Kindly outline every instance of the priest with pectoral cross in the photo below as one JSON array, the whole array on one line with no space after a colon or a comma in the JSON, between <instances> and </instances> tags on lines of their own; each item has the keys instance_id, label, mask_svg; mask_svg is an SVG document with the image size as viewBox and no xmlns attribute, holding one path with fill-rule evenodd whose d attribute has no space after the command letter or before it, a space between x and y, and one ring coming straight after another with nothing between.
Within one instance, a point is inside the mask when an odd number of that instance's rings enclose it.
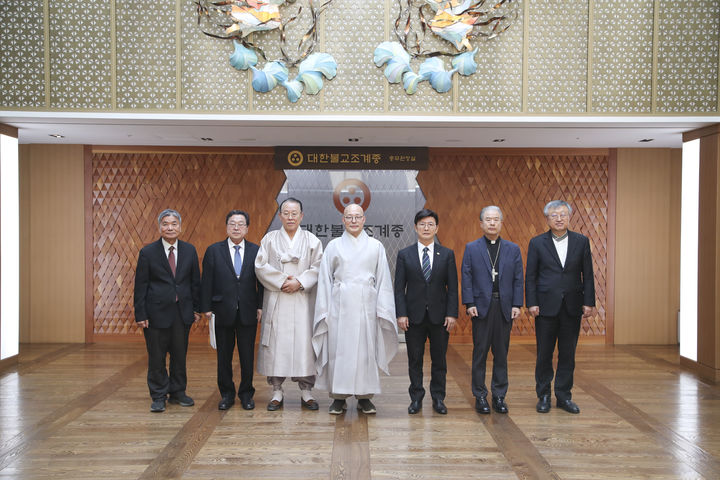
<instances>
[{"instance_id":1,"label":"priest with pectoral cross","mask_svg":"<svg viewBox=\"0 0 720 480\"><path fill-rule=\"evenodd\" d=\"M500 238L503 216L499 206L487 206L480 211L480 223L484 236L466 245L462 263L462 301L472 322L473 349L472 360L472 392L475 398L475 410L483 414L488 414L492 411L486 397L488 392L485 382L486 362L488 353L492 348L493 360L493 368L491 384L492 408L499 413L508 413L508 408L505 399L508 388L507 355L513 320L519 316L523 300L523 267L520 249L515 243Z\"/></svg>"}]
</instances>

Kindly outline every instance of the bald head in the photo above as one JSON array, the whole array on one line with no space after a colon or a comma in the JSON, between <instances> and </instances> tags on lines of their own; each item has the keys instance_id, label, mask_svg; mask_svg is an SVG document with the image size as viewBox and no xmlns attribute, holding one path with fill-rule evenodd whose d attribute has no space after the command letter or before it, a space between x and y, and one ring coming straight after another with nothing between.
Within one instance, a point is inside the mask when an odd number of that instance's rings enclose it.
<instances>
[{"instance_id":1,"label":"bald head","mask_svg":"<svg viewBox=\"0 0 720 480\"><path fill-rule=\"evenodd\" d=\"M345 207L343 217L343 223L347 232L356 237L363 231L365 220L364 212L361 206L356 204L350 204Z\"/></svg>"},{"instance_id":2,"label":"bald head","mask_svg":"<svg viewBox=\"0 0 720 480\"><path fill-rule=\"evenodd\" d=\"M357 204L353 203L352 203L348 205L347 205L344 210L344 215L364 215L364 212L361 206Z\"/></svg>"}]
</instances>

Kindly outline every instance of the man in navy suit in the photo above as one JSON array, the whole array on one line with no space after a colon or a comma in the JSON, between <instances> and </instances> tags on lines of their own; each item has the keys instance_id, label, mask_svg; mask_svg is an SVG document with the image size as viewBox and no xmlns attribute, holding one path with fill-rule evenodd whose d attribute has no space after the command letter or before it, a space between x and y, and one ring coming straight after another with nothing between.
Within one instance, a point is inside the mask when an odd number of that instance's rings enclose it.
<instances>
[{"instance_id":1,"label":"man in navy suit","mask_svg":"<svg viewBox=\"0 0 720 480\"><path fill-rule=\"evenodd\" d=\"M483 208L480 214L480 223L485 236L466 245L462 263L462 300L472 321L473 346L472 365L472 392L476 399L475 406L477 412L488 415L491 411L487 399L487 389L485 383L486 361L488 352L492 347L493 359L493 367L491 387L493 409L499 413L508 413L508 408L505 399L508 387L507 357L513 320L519 316L523 298L523 270L520 249L516 244L500 238L503 216L499 206L488 206Z\"/></svg>"},{"instance_id":2,"label":"man in navy suit","mask_svg":"<svg viewBox=\"0 0 720 480\"><path fill-rule=\"evenodd\" d=\"M259 246L245 240L250 222L248 213L240 210L232 210L226 216L226 229L228 236L225 240L210 245L205 252L203 263L201 302L201 309L209 319L215 313L215 331L217 347L217 382L222 397L217 407L221 410L226 410L233 406L236 393L244 410L251 410L255 406L253 398L255 390L253 386L254 352L257 324L261 319L263 288L255 274L254 265ZM234 381L232 363L236 340L241 370L241 382L236 392Z\"/></svg>"},{"instance_id":3,"label":"man in navy suit","mask_svg":"<svg viewBox=\"0 0 720 480\"><path fill-rule=\"evenodd\" d=\"M134 294L134 306L136 323L143 329L148 355L148 369L147 380L152 400L151 412L163 412L166 407L166 400L185 406L191 406L195 403L186 393L187 378L186 369L186 358L189 331L193 322L199 318L200 304L200 273L197 254L194 246L178 239L181 229L181 216L176 210L166 209L158 215L158 224L161 238L142 248L139 254L135 275ZM170 354L169 376L166 367L166 358Z\"/></svg>"},{"instance_id":4,"label":"man in navy suit","mask_svg":"<svg viewBox=\"0 0 720 480\"><path fill-rule=\"evenodd\" d=\"M528 249L526 279L526 304L535 321L537 355L535 375L536 379L536 392L539 399L536 409L541 413L546 413L551 409L550 394L554 372L552 361L556 342L558 347L557 372L555 378L555 393L558 407L575 414L579 413L579 408L572 400L571 393L575 363L575 354L582 317L592 316L595 298L592 257L588 238L578 233L567 230L572 207L565 201L556 200L548 203L543 209L550 230L531 239Z\"/></svg>"},{"instance_id":5,"label":"man in navy suit","mask_svg":"<svg viewBox=\"0 0 720 480\"><path fill-rule=\"evenodd\" d=\"M419 412L425 392L423 385L423 359L426 339L430 340L431 370L430 390L434 409L437 413L446 414L448 410L444 404L447 366L446 355L450 331L454 328L458 313L458 283L454 252L434 241L439 225L439 216L430 209L423 209L415 215L415 226L418 242L400 251L397 257L394 289L397 320L399 328L405 331L410 383L409 392L411 400L407 413L414 414Z\"/></svg>"}]
</instances>

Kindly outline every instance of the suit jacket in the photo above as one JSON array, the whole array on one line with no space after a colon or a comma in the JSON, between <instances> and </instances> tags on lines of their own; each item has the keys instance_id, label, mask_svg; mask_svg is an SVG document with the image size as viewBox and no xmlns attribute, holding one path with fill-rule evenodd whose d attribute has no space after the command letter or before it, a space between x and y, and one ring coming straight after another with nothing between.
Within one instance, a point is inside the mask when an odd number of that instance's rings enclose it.
<instances>
[{"instance_id":1,"label":"suit jacket","mask_svg":"<svg viewBox=\"0 0 720 480\"><path fill-rule=\"evenodd\" d=\"M443 324L445 317L458 317L458 280L454 252L450 249L435 243L431 275L428 283L425 279L418 254L418 247L415 243L398 252L396 266L394 290L396 317L407 316L410 324L422 323L427 310L430 322L434 324Z\"/></svg>"},{"instance_id":2,"label":"suit jacket","mask_svg":"<svg viewBox=\"0 0 720 480\"><path fill-rule=\"evenodd\" d=\"M526 306L540 306L540 316L556 316L559 312L564 298L569 315L582 315L582 306L595 306L595 296L592 258L588 238L576 232L568 231L568 246L565 267L561 264L550 230L531 239L528 249L526 277Z\"/></svg>"},{"instance_id":3,"label":"suit jacket","mask_svg":"<svg viewBox=\"0 0 720 480\"><path fill-rule=\"evenodd\" d=\"M489 310L492 295L493 285L491 271L492 269L485 238L484 236L466 245L462 263L462 303L468 306L476 306L480 318L486 317ZM520 249L516 244L501 238L499 248L496 270L498 274L499 290L501 310L505 321L512 321L511 311L513 306L522 306L523 296L523 268Z\"/></svg>"},{"instance_id":4,"label":"suit jacket","mask_svg":"<svg viewBox=\"0 0 720 480\"><path fill-rule=\"evenodd\" d=\"M177 240L177 256L176 275L173 276L161 239L142 247L139 253L135 275L134 298L135 322L149 320L149 326L156 328L169 328L175 316L176 298L182 320L187 325L192 324L194 320L194 312L200 312L200 273L196 248L189 243Z\"/></svg>"},{"instance_id":5,"label":"suit jacket","mask_svg":"<svg viewBox=\"0 0 720 480\"><path fill-rule=\"evenodd\" d=\"M244 253L240 278L236 277L228 245L227 239L208 246L204 256L203 264L201 295L201 304L202 312L214 311L216 325L225 326L230 326L234 325L238 310L240 315L240 323L245 326L257 325L257 310L262 308L263 287L256 277L254 268L255 260L259 246L245 240Z\"/></svg>"}]
</instances>

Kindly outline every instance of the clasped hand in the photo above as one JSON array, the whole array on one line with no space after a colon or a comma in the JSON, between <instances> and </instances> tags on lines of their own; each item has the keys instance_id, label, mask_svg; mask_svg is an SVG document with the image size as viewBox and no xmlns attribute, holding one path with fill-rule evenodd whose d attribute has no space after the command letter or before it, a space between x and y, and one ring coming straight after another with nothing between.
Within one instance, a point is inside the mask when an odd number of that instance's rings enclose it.
<instances>
[{"instance_id":1,"label":"clasped hand","mask_svg":"<svg viewBox=\"0 0 720 480\"><path fill-rule=\"evenodd\" d=\"M284 282L281 287L281 291L285 293L294 293L301 289L302 285L296 278L292 276L288 276L288 277Z\"/></svg>"}]
</instances>

